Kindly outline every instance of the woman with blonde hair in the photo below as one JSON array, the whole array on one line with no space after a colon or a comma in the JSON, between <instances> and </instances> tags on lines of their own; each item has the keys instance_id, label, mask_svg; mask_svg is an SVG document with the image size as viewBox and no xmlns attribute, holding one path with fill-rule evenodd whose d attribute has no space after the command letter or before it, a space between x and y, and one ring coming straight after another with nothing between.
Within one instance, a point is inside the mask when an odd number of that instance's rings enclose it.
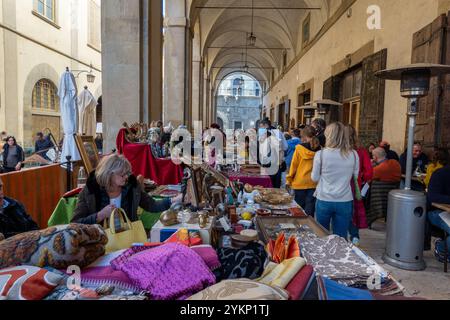
<instances>
[{"instance_id":1,"label":"woman with blonde hair","mask_svg":"<svg viewBox=\"0 0 450 320\"><path fill-rule=\"evenodd\" d=\"M358 177L359 171L359 161L357 153L353 151L350 141L348 128L339 121L328 126L325 131L326 144L324 149L315 154L313 170L311 177L314 182L318 183L315 195L317 199L316 206L316 220L329 231L331 222L333 233L346 239L348 235L350 222L352 218L353 208L353 196L351 187L351 183L354 177Z\"/></svg>"},{"instance_id":2,"label":"woman with blonde hair","mask_svg":"<svg viewBox=\"0 0 450 320\"><path fill-rule=\"evenodd\" d=\"M158 213L169 209L172 203L181 202L181 195L173 199L165 199L161 201L157 201L144 192L137 178L132 175L131 164L125 157L121 155L113 154L102 158L95 171L91 173L84 188L80 193L72 222L84 224L99 224L109 217L115 208L122 208L132 222L139 219L137 213L139 207L148 212Z\"/></svg>"}]
</instances>

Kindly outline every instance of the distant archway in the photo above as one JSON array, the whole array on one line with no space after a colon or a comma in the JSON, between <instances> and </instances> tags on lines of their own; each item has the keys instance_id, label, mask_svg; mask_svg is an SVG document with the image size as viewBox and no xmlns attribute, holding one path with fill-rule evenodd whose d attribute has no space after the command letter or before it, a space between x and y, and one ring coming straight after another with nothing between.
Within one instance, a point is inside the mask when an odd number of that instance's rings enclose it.
<instances>
[{"instance_id":1,"label":"distant archway","mask_svg":"<svg viewBox=\"0 0 450 320\"><path fill-rule=\"evenodd\" d=\"M216 92L217 121L222 120L224 130L246 129L254 128L256 122L260 116L260 109L262 98L262 92L260 82L247 73L239 72L234 72L226 76L220 83Z\"/></svg>"}]
</instances>

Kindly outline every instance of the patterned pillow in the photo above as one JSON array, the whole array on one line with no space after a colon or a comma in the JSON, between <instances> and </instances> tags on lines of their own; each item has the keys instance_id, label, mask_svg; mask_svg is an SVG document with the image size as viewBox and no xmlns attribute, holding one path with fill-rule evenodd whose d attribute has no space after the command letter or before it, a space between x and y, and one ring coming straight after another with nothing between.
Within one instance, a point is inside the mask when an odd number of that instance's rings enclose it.
<instances>
[{"instance_id":1,"label":"patterned pillow","mask_svg":"<svg viewBox=\"0 0 450 320\"><path fill-rule=\"evenodd\" d=\"M43 269L31 266L22 266L1 270L0 271L0 297L9 300L42 300L58 286L63 278L63 276L57 274Z\"/></svg>"},{"instance_id":2,"label":"patterned pillow","mask_svg":"<svg viewBox=\"0 0 450 320\"><path fill-rule=\"evenodd\" d=\"M105 254L105 246L108 240L107 236L101 227L97 225L70 224L65 226L52 227L41 231L32 231L15 236L0 242L0 269L21 265L30 265L40 267L52 267L58 269L65 269L73 264L83 268L90 264Z\"/></svg>"},{"instance_id":3,"label":"patterned pillow","mask_svg":"<svg viewBox=\"0 0 450 320\"><path fill-rule=\"evenodd\" d=\"M263 274L265 262L267 258L267 254L264 247L258 243L251 243L245 247L240 249L226 248L219 248L217 252L222 267L218 269L215 272L218 281L222 280L241 279L243 278L248 279L257 279Z\"/></svg>"},{"instance_id":4,"label":"patterned pillow","mask_svg":"<svg viewBox=\"0 0 450 320\"><path fill-rule=\"evenodd\" d=\"M289 294L284 289L272 287L271 286L246 279L238 279L236 280L225 280L198 293L190 297L188 300L288 300Z\"/></svg>"}]
</instances>

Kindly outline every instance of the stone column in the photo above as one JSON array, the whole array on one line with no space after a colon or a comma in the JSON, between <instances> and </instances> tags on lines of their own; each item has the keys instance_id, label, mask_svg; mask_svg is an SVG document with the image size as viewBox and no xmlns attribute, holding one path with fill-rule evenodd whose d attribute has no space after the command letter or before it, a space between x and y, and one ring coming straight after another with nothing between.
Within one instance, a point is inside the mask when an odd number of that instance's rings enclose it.
<instances>
[{"instance_id":1,"label":"stone column","mask_svg":"<svg viewBox=\"0 0 450 320\"><path fill-rule=\"evenodd\" d=\"M161 119L162 109L161 105L162 95L162 71L161 52L162 44L161 33L162 11L162 2L154 0L110 0L102 2L102 49L103 123L105 144L104 148L107 153L115 147L117 134L123 123L148 122Z\"/></svg>"},{"instance_id":2,"label":"stone column","mask_svg":"<svg viewBox=\"0 0 450 320\"><path fill-rule=\"evenodd\" d=\"M164 84L163 121L166 123L170 121L175 127L185 123L188 108L186 90L188 85L186 67L186 51L188 47L189 49L187 36L188 21L186 17L187 10L185 0L173 0L166 1L164 27L165 25L164 44Z\"/></svg>"},{"instance_id":3,"label":"stone column","mask_svg":"<svg viewBox=\"0 0 450 320\"><path fill-rule=\"evenodd\" d=\"M149 79L149 83L145 86L143 92L147 87L149 93L147 98L148 106L144 106L144 110L149 110L147 118L144 115L144 121L147 120L147 122L162 120L162 111L163 107L162 102L163 87L162 78L163 67L162 63L163 51L163 36L161 31L163 27L163 9L162 0L146 0L148 8L148 15L150 19L146 18L147 22L143 24L145 30L149 29L148 33L150 39L148 40L149 46L143 46L148 55L148 62L144 69L147 71L147 75ZM144 36L144 41L149 38Z\"/></svg>"},{"instance_id":4,"label":"stone column","mask_svg":"<svg viewBox=\"0 0 450 320\"><path fill-rule=\"evenodd\" d=\"M106 154L116 147L116 136L124 121L130 123L139 122L141 117L140 96L140 0L109 0L102 2L102 59L103 111L104 149Z\"/></svg>"},{"instance_id":5,"label":"stone column","mask_svg":"<svg viewBox=\"0 0 450 320\"><path fill-rule=\"evenodd\" d=\"M18 96L19 96L18 81L18 36L11 32L5 31L3 32L4 56L4 91L0 94L3 94L5 103L2 107L1 113L5 116L4 121L5 125L1 131L5 130L10 135L14 135L20 144L24 144L23 125L23 119L22 104L19 105ZM16 30L16 0L6 0L1 3L3 16L3 23Z\"/></svg>"},{"instance_id":6,"label":"stone column","mask_svg":"<svg viewBox=\"0 0 450 320\"><path fill-rule=\"evenodd\" d=\"M199 29L198 23L195 27L195 30L193 42L192 79L192 106L191 104L192 110L192 122L201 120L200 103L200 93L202 84L200 81L201 71L202 73L201 67L201 63L202 65L200 53L201 47Z\"/></svg>"},{"instance_id":7,"label":"stone column","mask_svg":"<svg viewBox=\"0 0 450 320\"><path fill-rule=\"evenodd\" d=\"M205 95L206 104L205 105L205 126L207 126L209 127L211 123L210 119L211 107L211 101L210 96L211 98L210 90L211 92L210 85L210 79L208 76L205 81L206 86L204 95Z\"/></svg>"}]
</instances>

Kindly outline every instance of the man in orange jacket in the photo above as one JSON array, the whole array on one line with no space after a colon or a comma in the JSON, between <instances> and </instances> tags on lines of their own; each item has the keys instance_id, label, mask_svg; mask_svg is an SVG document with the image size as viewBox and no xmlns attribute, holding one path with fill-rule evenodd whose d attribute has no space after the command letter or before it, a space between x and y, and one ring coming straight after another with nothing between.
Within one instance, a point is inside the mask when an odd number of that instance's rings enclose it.
<instances>
[{"instance_id":1,"label":"man in orange jacket","mask_svg":"<svg viewBox=\"0 0 450 320\"><path fill-rule=\"evenodd\" d=\"M379 181L383 182L390 183L400 182L402 177L401 168L400 163L396 160L391 159L387 159L387 155L385 149L381 148L376 148L373 152L374 163L375 163L373 179L375 181Z\"/></svg>"}]
</instances>

